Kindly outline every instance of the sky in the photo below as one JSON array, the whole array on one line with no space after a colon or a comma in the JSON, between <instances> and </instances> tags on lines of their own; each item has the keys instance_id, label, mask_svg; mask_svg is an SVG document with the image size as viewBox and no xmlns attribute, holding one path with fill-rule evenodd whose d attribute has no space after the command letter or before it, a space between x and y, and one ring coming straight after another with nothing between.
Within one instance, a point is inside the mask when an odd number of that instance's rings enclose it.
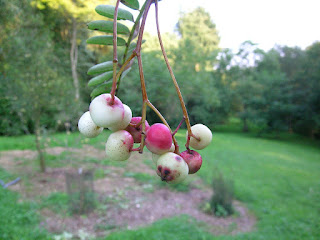
<instances>
[{"instance_id":1,"label":"sky","mask_svg":"<svg viewBox=\"0 0 320 240\"><path fill-rule=\"evenodd\" d=\"M181 12L190 12L198 6L202 6L210 15L217 28L220 38L220 48L229 48L236 51L242 42L249 40L259 45L258 46L266 51L277 45L286 45L292 47L297 46L304 49L316 41L320 41L320 0L267 0L241 0L163 0L159 2L159 19L161 32L173 32ZM156 35L154 7L153 5L149 13L146 25L146 31ZM141 5L144 1L140 0Z\"/></svg>"}]
</instances>

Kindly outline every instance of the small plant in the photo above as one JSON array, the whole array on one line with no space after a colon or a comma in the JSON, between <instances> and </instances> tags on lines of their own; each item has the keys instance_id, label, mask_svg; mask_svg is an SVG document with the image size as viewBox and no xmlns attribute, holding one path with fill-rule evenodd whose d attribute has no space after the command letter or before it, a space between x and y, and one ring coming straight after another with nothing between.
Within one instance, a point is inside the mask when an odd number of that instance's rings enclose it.
<instances>
[{"instance_id":1,"label":"small plant","mask_svg":"<svg viewBox=\"0 0 320 240\"><path fill-rule=\"evenodd\" d=\"M212 185L213 189L213 195L210 201L210 205L212 213L217 216L222 217L224 217L230 215L234 213L234 210L232 202L234 197L234 186L233 181L229 180L226 180L223 176L219 171L218 176L214 177Z\"/></svg>"},{"instance_id":2,"label":"small plant","mask_svg":"<svg viewBox=\"0 0 320 240\"><path fill-rule=\"evenodd\" d=\"M153 153L156 170L162 181L176 183L183 181L188 175L196 172L201 168L202 158L198 152L191 150L190 146L196 150L200 150L208 146L212 139L212 134L209 128L202 124L191 125L185 104L179 86L175 77L164 48L159 27L158 12L158 0L146 0L140 9L139 0L116 0L116 6L98 5L95 10L99 14L114 21L101 20L93 21L88 24L89 29L106 33L108 34L91 37L86 42L90 44L107 45L113 45L113 60L97 64L88 70L88 75L97 75L89 81L88 86L94 88L91 94L92 100L88 111L80 118L78 126L81 133L87 137L95 137L101 132L103 128L107 128L113 132L109 137L106 144L107 159L118 161L126 161L134 150L142 154L145 146ZM179 99L183 113L182 120L174 132L172 130L166 120L159 111L150 101L147 94L141 55L143 41L144 27L151 4L155 4L157 30L160 47ZM142 98L141 116L133 116L130 107L126 105L116 96L121 82L125 76L130 71L135 59L137 59L139 69ZM187 127L185 151L181 154L175 135L184 121ZM147 120L147 111L148 107L156 113L162 123L156 123L149 127ZM140 12L135 20L130 11L120 8L120 3ZM116 20L125 20L133 22L131 30ZM123 46L123 55L118 57L118 50ZM133 148L133 143L140 143L139 147ZM133 41L137 36L137 42ZM123 38L127 36L127 41Z\"/></svg>"}]
</instances>

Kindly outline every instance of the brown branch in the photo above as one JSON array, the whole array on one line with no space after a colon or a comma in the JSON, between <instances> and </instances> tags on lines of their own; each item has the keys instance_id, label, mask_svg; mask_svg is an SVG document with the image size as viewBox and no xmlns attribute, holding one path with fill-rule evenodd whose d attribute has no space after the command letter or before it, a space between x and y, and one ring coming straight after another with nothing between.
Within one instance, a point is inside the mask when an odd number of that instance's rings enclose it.
<instances>
[{"instance_id":1,"label":"brown branch","mask_svg":"<svg viewBox=\"0 0 320 240\"><path fill-rule=\"evenodd\" d=\"M173 71L171 67L166 53L164 48L160 31L159 23L158 10L158 0L155 0L155 6L156 18L156 22L158 37L162 53L168 69L172 79L177 92L185 120L187 127L188 131L188 135L191 136L192 134L190 122L187 110L181 93L179 86L175 77ZM187 149L189 145L189 141L187 141L187 147L186 145Z\"/></svg>"}]
</instances>

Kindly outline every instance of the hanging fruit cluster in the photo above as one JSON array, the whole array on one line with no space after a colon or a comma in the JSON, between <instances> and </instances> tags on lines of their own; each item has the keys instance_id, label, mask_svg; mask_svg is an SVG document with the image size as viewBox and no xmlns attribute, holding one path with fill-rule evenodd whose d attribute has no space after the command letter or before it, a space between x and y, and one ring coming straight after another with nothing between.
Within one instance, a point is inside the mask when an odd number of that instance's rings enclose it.
<instances>
[{"instance_id":1,"label":"hanging fruit cluster","mask_svg":"<svg viewBox=\"0 0 320 240\"><path fill-rule=\"evenodd\" d=\"M86 42L92 44L113 45L113 60L95 65L88 70L88 75L97 75L88 82L89 87L95 87L91 93L92 101L87 112L82 115L78 124L79 131L88 138L96 137L106 128L112 131L106 143L106 158L115 161L124 161L129 159L131 152L136 151L143 152L145 146L152 154L152 158L156 165L156 171L162 181L177 183L183 181L188 175L197 172L202 164L202 157L196 150L200 150L209 145L212 139L212 134L209 128L202 124L197 124L191 127L187 111L177 82L170 65L163 45L159 28L158 15L158 0L146 0L139 11L139 0L117 0L115 7L107 5L98 5L95 10L98 14L113 19L113 21L101 20L92 22L88 24L89 29L108 33L109 35L90 37ZM183 112L183 119L175 131L172 131L166 120L148 98L146 89L141 57L141 47L145 24L150 7L154 3L155 5L158 37L163 55L174 84ZM142 109L141 116L132 117L132 112L129 106L125 105L116 95L120 82L130 70L135 58L137 58L140 75L140 80L142 96ZM187 127L185 151L180 152L178 143L175 138L175 134L184 121ZM162 123L156 123L150 126L147 121L146 111L149 106L159 117ZM130 11L119 8L120 2L130 8L140 12L135 21ZM127 20L135 22L131 30L124 25L117 22L117 20ZM126 47L120 64L118 60L117 50L118 46ZM128 35L127 41L117 35ZM139 147L134 149L134 143L138 143ZM137 42L132 41L138 36Z\"/></svg>"}]
</instances>

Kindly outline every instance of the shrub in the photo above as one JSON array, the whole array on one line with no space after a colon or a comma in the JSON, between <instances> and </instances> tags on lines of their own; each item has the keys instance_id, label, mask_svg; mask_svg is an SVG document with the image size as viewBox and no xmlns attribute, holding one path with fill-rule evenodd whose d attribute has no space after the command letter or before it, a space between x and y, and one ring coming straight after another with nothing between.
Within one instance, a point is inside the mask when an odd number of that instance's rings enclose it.
<instances>
[{"instance_id":1,"label":"shrub","mask_svg":"<svg viewBox=\"0 0 320 240\"><path fill-rule=\"evenodd\" d=\"M234 209L232 203L234 196L234 184L232 180L226 180L220 171L213 179L212 188L213 186L213 194L211 198L210 203L211 210L214 215L223 217L226 216L230 215L234 213Z\"/></svg>"}]
</instances>

